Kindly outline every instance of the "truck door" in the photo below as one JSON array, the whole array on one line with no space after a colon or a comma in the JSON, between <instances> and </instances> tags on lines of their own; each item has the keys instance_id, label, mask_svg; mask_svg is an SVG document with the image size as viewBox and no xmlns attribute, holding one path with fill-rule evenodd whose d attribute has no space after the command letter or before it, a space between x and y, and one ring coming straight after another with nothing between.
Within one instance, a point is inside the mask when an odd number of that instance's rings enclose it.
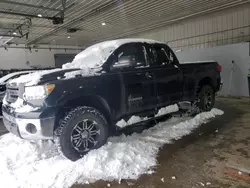
<instances>
[{"instance_id":1,"label":"truck door","mask_svg":"<svg viewBox=\"0 0 250 188\"><path fill-rule=\"evenodd\" d=\"M160 107L172 104L178 102L182 99L183 92L183 88L182 73L177 59L175 55L172 51L167 45L161 44L151 44L153 45L148 45L149 47L147 48L149 52L151 59L150 67L151 66L156 78L157 98L158 106Z\"/></svg>"},{"instance_id":2,"label":"truck door","mask_svg":"<svg viewBox=\"0 0 250 188\"><path fill-rule=\"evenodd\" d=\"M138 112L142 112L142 111L155 108L157 104L156 95L155 75L151 70L148 64L146 56L146 49L142 43L129 43L122 46L118 48L114 54L116 60L112 66L112 69L122 77L122 90L124 95L121 100L122 103L126 104L126 114L129 115Z\"/></svg>"}]
</instances>

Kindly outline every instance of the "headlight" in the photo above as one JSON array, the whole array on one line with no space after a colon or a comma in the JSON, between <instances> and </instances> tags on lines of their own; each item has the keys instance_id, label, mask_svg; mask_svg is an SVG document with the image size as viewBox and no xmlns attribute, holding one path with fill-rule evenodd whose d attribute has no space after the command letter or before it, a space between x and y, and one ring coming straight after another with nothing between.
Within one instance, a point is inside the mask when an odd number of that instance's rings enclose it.
<instances>
[{"instance_id":1,"label":"headlight","mask_svg":"<svg viewBox=\"0 0 250 188\"><path fill-rule=\"evenodd\" d=\"M50 93L54 90L55 86L54 84L49 84L47 85L43 85L35 86L25 87L25 89L24 98L28 100L33 100L46 98Z\"/></svg>"}]
</instances>

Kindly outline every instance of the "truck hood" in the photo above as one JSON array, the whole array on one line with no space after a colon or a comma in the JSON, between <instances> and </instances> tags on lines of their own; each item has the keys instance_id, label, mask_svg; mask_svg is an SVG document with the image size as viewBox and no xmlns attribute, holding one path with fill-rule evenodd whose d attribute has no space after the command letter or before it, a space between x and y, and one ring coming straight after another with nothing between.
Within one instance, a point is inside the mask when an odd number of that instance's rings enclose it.
<instances>
[{"instance_id":1,"label":"truck hood","mask_svg":"<svg viewBox=\"0 0 250 188\"><path fill-rule=\"evenodd\" d=\"M37 71L36 72L21 76L18 78L14 79L9 82L10 85L18 85L22 84L26 86L30 86L39 84L40 83L44 83L55 80L63 78L65 78L65 74L67 73L79 71L81 69L55 69L51 70Z\"/></svg>"}]
</instances>

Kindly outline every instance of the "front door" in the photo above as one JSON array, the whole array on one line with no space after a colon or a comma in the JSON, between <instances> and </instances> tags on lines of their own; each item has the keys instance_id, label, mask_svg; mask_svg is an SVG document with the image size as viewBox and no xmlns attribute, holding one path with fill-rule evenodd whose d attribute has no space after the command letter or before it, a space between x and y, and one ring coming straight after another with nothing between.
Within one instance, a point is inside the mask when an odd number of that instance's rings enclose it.
<instances>
[{"instance_id":1,"label":"front door","mask_svg":"<svg viewBox=\"0 0 250 188\"><path fill-rule=\"evenodd\" d=\"M123 101L126 105L126 114L129 115L141 112L145 110L153 109L157 106L156 93L155 76L148 64L146 56L146 49L142 43L131 43L120 46L114 55L117 56L117 60L113 66L114 71L118 72L122 77L123 89L122 89L125 94L124 97L124 101ZM129 61L129 65L125 63Z\"/></svg>"},{"instance_id":2,"label":"front door","mask_svg":"<svg viewBox=\"0 0 250 188\"><path fill-rule=\"evenodd\" d=\"M151 59L151 66L155 75L156 79L157 96L158 106L160 107L172 104L180 101L182 97L183 92L182 79L182 74L180 68L177 66L179 65L175 56L168 46L163 44L156 44L154 45L150 45L149 44L148 49Z\"/></svg>"}]
</instances>

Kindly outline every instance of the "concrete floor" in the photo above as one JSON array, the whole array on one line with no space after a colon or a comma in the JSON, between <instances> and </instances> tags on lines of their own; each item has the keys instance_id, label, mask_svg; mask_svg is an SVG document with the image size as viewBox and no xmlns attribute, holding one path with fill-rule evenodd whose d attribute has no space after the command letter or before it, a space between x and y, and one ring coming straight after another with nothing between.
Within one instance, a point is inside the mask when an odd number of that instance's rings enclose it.
<instances>
[{"instance_id":1,"label":"concrete floor","mask_svg":"<svg viewBox=\"0 0 250 188\"><path fill-rule=\"evenodd\" d=\"M206 186L206 187L221 188L250 188L250 181L245 181L223 173L227 167L232 167L238 169L243 169L250 170L250 117L250 98L218 98L216 106L217 107L225 111L225 115L216 117L213 121L202 126L191 134L175 142L174 144L166 145L160 150L158 157L158 165L155 169L155 173L151 175L143 175L137 180L122 180L120 184L117 182L111 182L99 181L93 184L85 185L75 185L71 188L92 188L107 187L110 183L110 187L119 188L125 188L127 187L134 188L196 188ZM6 131L0 123L0 134ZM164 177L164 182L160 181ZM172 179L173 175L176 179ZM209 181L210 185L206 185Z\"/></svg>"}]
</instances>

